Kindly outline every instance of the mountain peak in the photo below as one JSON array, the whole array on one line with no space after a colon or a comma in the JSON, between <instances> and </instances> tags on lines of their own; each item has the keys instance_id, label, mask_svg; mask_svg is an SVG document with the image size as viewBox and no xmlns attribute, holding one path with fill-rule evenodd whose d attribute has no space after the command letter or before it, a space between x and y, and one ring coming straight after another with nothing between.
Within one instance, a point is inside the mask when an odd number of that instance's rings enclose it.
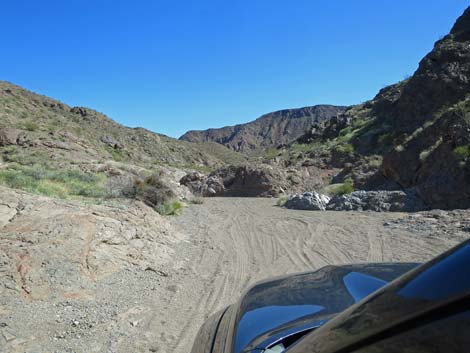
<instances>
[{"instance_id":1,"label":"mountain peak","mask_svg":"<svg viewBox=\"0 0 470 353\"><path fill-rule=\"evenodd\" d=\"M468 7L464 12L457 20L452 29L450 33L455 36L460 37L460 36L464 36L463 40L469 40L470 34L470 7Z\"/></svg>"}]
</instances>

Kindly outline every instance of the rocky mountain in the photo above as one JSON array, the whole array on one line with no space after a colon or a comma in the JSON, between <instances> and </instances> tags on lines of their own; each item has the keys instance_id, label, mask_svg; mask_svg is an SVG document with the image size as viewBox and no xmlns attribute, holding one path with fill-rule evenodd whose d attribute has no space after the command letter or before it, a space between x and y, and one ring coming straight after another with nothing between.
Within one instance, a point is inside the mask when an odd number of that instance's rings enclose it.
<instances>
[{"instance_id":1,"label":"rocky mountain","mask_svg":"<svg viewBox=\"0 0 470 353\"><path fill-rule=\"evenodd\" d=\"M405 188L416 187L425 200L436 207L447 208L470 208L470 49L470 8L458 20L449 34L437 42L433 50L422 60L416 73L403 86L400 94L389 113L378 118L393 127L393 148L384 155L384 162L381 168L382 174Z\"/></svg>"},{"instance_id":2,"label":"rocky mountain","mask_svg":"<svg viewBox=\"0 0 470 353\"><path fill-rule=\"evenodd\" d=\"M326 167L343 167L342 171L334 178L332 182L342 182L348 178L353 178L356 187L372 189L402 189L417 193L431 208L470 208L470 10L468 8L457 21L448 35L436 42L432 51L421 61L417 70L409 79L383 89L371 101L349 108L337 118L315 125L288 148L277 153L290 163L304 163L307 158Z\"/></svg>"},{"instance_id":3,"label":"rocky mountain","mask_svg":"<svg viewBox=\"0 0 470 353\"><path fill-rule=\"evenodd\" d=\"M300 136L315 123L324 121L343 112L346 107L342 107L327 105L319 105L297 109L290 109L278 111L264 115L254 121L244 124L202 131L190 131L180 137L180 140L192 142L215 142L226 146L235 151L247 152L262 147L275 147L282 144L290 143Z\"/></svg>"}]
</instances>

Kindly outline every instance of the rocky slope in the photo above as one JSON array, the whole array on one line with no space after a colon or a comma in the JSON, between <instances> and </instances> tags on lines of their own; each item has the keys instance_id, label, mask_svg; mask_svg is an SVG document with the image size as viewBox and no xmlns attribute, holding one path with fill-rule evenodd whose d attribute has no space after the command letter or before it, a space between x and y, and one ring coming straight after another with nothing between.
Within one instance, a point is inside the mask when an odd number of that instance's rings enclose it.
<instances>
[{"instance_id":1,"label":"rocky slope","mask_svg":"<svg viewBox=\"0 0 470 353\"><path fill-rule=\"evenodd\" d=\"M183 135L180 140L192 142L216 142L236 151L247 152L261 147L265 148L273 147L291 142L300 136L315 123L324 121L344 111L345 107L340 107L328 105L319 105L317 106L283 110L264 115L254 121L245 124L201 131L190 131Z\"/></svg>"},{"instance_id":2,"label":"rocky slope","mask_svg":"<svg viewBox=\"0 0 470 353\"><path fill-rule=\"evenodd\" d=\"M384 114L378 118L394 127L394 147L384 155L384 161L381 171L384 176L396 182L403 188L415 187L426 201L436 207L447 208L466 208L470 207L470 73L470 8L458 20L448 36L437 42L433 50L422 60L416 73L403 86L401 94L388 114Z\"/></svg>"},{"instance_id":3,"label":"rocky slope","mask_svg":"<svg viewBox=\"0 0 470 353\"><path fill-rule=\"evenodd\" d=\"M470 16L470 8L458 19L448 35L436 42L434 49L422 60L416 72L408 79L383 89L372 100L350 108L336 118L314 125L307 134L303 135L293 144L277 152L276 158L281 164L302 165L306 163L318 165L322 168L338 167L343 169L332 181L337 184L352 177L356 188L377 189L404 189L416 193L432 208L470 208Z\"/></svg>"},{"instance_id":4,"label":"rocky slope","mask_svg":"<svg viewBox=\"0 0 470 353\"><path fill-rule=\"evenodd\" d=\"M14 154L39 160L44 159L51 163L64 164L71 162L86 162L112 160L146 167L160 165L207 167L223 165L227 162L234 163L244 160L242 156L232 153L215 144L191 144L173 139L141 128L128 128L117 123L100 113L88 108L68 106L58 101L29 91L7 82L0 81L0 153L7 157Z\"/></svg>"}]
</instances>

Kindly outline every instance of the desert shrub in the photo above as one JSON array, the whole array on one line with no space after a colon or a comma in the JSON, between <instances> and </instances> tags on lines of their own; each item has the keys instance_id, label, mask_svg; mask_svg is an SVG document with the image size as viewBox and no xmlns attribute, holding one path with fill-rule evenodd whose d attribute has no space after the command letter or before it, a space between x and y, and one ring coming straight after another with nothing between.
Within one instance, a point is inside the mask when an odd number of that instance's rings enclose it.
<instances>
[{"instance_id":1,"label":"desert shrub","mask_svg":"<svg viewBox=\"0 0 470 353\"><path fill-rule=\"evenodd\" d=\"M299 153L309 152L313 150L318 145L313 143L311 144L303 144L295 143L291 145L291 152L295 153Z\"/></svg>"},{"instance_id":2,"label":"desert shrub","mask_svg":"<svg viewBox=\"0 0 470 353\"><path fill-rule=\"evenodd\" d=\"M55 182L51 180L43 180L39 181L37 186L36 191L41 194L52 197L64 198L68 198L67 197L69 193L67 189L63 184Z\"/></svg>"},{"instance_id":3,"label":"desert shrub","mask_svg":"<svg viewBox=\"0 0 470 353\"><path fill-rule=\"evenodd\" d=\"M190 200L192 201L189 201L193 204L200 205L204 203L204 201L203 197L196 197Z\"/></svg>"},{"instance_id":4,"label":"desert shrub","mask_svg":"<svg viewBox=\"0 0 470 353\"><path fill-rule=\"evenodd\" d=\"M470 155L470 147L468 146L460 146L456 148L453 151L459 161L459 163L460 167L464 167L466 164L466 162Z\"/></svg>"},{"instance_id":5,"label":"desert shrub","mask_svg":"<svg viewBox=\"0 0 470 353\"><path fill-rule=\"evenodd\" d=\"M123 150L111 147L112 146L106 146L105 148L107 152L111 155L112 159L117 162L121 162L125 160L127 156L126 157L126 153Z\"/></svg>"},{"instance_id":6,"label":"desert shrub","mask_svg":"<svg viewBox=\"0 0 470 353\"><path fill-rule=\"evenodd\" d=\"M470 153L470 149L469 146L460 146L456 148L455 148L453 152L459 160L465 160L469 157Z\"/></svg>"},{"instance_id":7,"label":"desert shrub","mask_svg":"<svg viewBox=\"0 0 470 353\"><path fill-rule=\"evenodd\" d=\"M379 158L375 159L370 159L367 163L367 165L371 168L379 168L382 164L382 158Z\"/></svg>"},{"instance_id":8,"label":"desert shrub","mask_svg":"<svg viewBox=\"0 0 470 353\"><path fill-rule=\"evenodd\" d=\"M24 174L19 170L12 169L0 170L0 183L4 185L8 186L12 188L25 190L28 191L33 191L37 185L37 183L31 176Z\"/></svg>"},{"instance_id":9,"label":"desert shrub","mask_svg":"<svg viewBox=\"0 0 470 353\"><path fill-rule=\"evenodd\" d=\"M265 158L271 160L271 159L275 159L279 154L279 150L275 148L270 148L266 150L265 154Z\"/></svg>"},{"instance_id":10,"label":"desert shrub","mask_svg":"<svg viewBox=\"0 0 470 353\"><path fill-rule=\"evenodd\" d=\"M277 206L281 207L285 206L285 205L287 202L289 198L288 196L283 196L279 197L276 203Z\"/></svg>"},{"instance_id":11,"label":"desert shrub","mask_svg":"<svg viewBox=\"0 0 470 353\"><path fill-rule=\"evenodd\" d=\"M178 201L172 201L170 202L165 202L155 207L155 209L160 215L164 215L168 216L173 215L180 215L182 211L183 207L182 203Z\"/></svg>"},{"instance_id":12,"label":"desert shrub","mask_svg":"<svg viewBox=\"0 0 470 353\"><path fill-rule=\"evenodd\" d=\"M38 128L38 124L32 121L29 121L25 123L24 126L25 129L32 132L37 130Z\"/></svg>"},{"instance_id":13,"label":"desert shrub","mask_svg":"<svg viewBox=\"0 0 470 353\"><path fill-rule=\"evenodd\" d=\"M0 183L9 187L54 197L64 198L75 197L99 198L105 195L104 183L105 179L104 175L89 174L76 170L54 170L40 165L26 166L15 164L11 164L8 168L0 171Z\"/></svg>"},{"instance_id":14,"label":"desert shrub","mask_svg":"<svg viewBox=\"0 0 470 353\"><path fill-rule=\"evenodd\" d=\"M347 178L342 185L338 185L338 186L330 190L331 195L336 196L353 193L354 189L353 182L352 178Z\"/></svg>"},{"instance_id":15,"label":"desert shrub","mask_svg":"<svg viewBox=\"0 0 470 353\"><path fill-rule=\"evenodd\" d=\"M354 147L352 144L348 143L343 143L336 145L334 148L338 153L347 154L353 153L354 151Z\"/></svg>"},{"instance_id":16,"label":"desert shrub","mask_svg":"<svg viewBox=\"0 0 470 353\"><path fill-rule=\"evenodd\" d=\"M28 166L38 165L38 164L45 167L50 162L50 158L45 151L37 150L29 150L15 146L8 146L8 148L4 148L2 157L5 162L8 162Z\"/></svg>"},{"instance_id":17,"label":"desert shrub","mask_svg":"<svg viewBox=\"0 0 470 353\"><path fill-rule=\"evenodd\" d=\"M135 186L136 188L136 197L142 201L146 204L151 207L156 208L164 204L174 200L176 196L171 188L167 185L164 182L159 174L154 174L150 176L143 179L136 180Z\"/></svg>"}]
</instances>

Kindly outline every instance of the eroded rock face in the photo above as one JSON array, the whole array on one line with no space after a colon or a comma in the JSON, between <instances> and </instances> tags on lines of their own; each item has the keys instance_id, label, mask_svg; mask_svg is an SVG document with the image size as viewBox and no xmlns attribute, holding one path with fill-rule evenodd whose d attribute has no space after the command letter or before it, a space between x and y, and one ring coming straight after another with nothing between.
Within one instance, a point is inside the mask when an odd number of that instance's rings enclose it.
<instances>
[{"instance_id":1,"label":"eroded rock face","mask_svg":"<svg viewBox=\"0 0 470 353\"><path fill-rule=\"evenodd\" d=\"M200 173L191 173L182 178L180 183L187 186L194 194L204 196L220 196L243 197L276 197L286 189L288 184L284 175L272 168L266 167L231 166L219 169L206 177Z\"/></svg>"},{"instance_id":2,"label":"eroded rock face","mask_svg":"<svg viewBox=\"0 0 470 353\"><path fill-rule=\"evenodd\" d=\"M387 211L396 212L414 212L427 209L426 205L423 202L416 194L411 191L410 192L398 191L367 191L361 190L349 194L333 197L326 207L327 210L342 211L350 211L354 210L363 211L370 211L383 212Z\"/></svg>"},{"instance_id":3,"label":"eroded rock face","mask_svg":"<svg viewBox=\"0 0 470 353\"><path fill-rule=\"evenodd\" d=\"M314 192L306 192L302 194L296 194L290 197L288 201L286 202L285 207L289 209L306 210L318 210L322 211L326 210L326 207L330 200L328 196Z\"/></svg>"},{"instance_id":4,"label":"eroded rock face","mask_svg":"<svg viewBox=\"0 0 470 353\"><path fill-rule=\"evenodd\" d=\"M144 271L147 267L158 268L171 259L171 251L169 245L180 240L179 235L170 231L170 226L164 218L141 202L133 201L122 201L120 207L101 205L84 205L74 201L55 200L50 198L31 195L0 187L0 193L3 204L0 209L3 215L0 219L0 257L3 269L0 273L0 297L4 298L13 295L22 297L27 301L47 299L51 297L66 297L67 293L74 293L78 295L83 292L83 288L92 286L94 282L102 279L129 266L136 266Z\"/></svg>"},{"instance_id":5,"label":"eroded rock face","mask_svg":"<svg viewBox=\"0 0 470 353\"><path fill-rule=\"evenodd\" d=\"M81 202L60 200L24 193L0 187L0 352L36 352L69 351L80 352L107 351L116 331L121 338L128 334L137 340L139 334L128 332L135 326L134 321L142 318L142 313L152 311L148 297L162 295L166 291L155 292L161 284L161 278L172 275L175 264L174 249L184 236L173 229L169 221L141 202L128 200L97 205L86 205ZM127 352L134 349L116 349Z\"/></svg>"}]
</instances>

